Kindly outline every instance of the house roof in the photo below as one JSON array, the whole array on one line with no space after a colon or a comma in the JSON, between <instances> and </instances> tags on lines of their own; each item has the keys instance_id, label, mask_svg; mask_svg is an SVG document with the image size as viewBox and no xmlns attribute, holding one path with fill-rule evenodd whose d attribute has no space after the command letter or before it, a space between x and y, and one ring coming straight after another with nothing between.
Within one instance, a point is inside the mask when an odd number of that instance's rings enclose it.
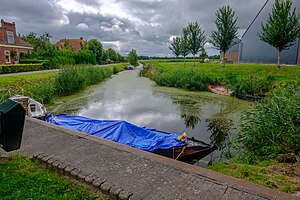
<instances>
[{"instance_id":1,"label":"house roof","mask_svg":"<svg viewBox=\"0 0 300 200\"><path fill-rule=\"evenodd\" d=\"M58 48L64 49L64 46L65 42L68 42L71 47L72 45L73 50L76 52L80 50L83 44L84 46L86 43L85 39L84 41L83 38L79 38L81 39L62 39L55 44Z\"/></svg>"},{"instance_id":2,"label":"house roof","mask_svg":"<svg viewBox=\"0 0 300 200\"><path fill-rule=\"evenodd\" d=\"M33 45L25 41L18 37L16 37L16 44L20 46L33 47Z\"/></svg>"}]
</instances>

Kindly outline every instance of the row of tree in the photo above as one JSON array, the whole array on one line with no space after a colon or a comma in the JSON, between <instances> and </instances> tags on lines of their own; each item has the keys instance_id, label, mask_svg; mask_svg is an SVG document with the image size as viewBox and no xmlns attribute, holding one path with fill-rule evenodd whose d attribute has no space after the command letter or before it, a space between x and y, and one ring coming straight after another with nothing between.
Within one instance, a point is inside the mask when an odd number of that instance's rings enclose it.
<instances>
[{"instance_id":1,"label":"row of tree","mask_svg":"<svg viewBox=\"0 0 300 200\"><path fill-rule=\"evenodd\" d=\"M72 46L68 42L68 40L65 40L63 49L59 49L53 44L52 44L50 40L52 37L49 33L45 33L39 36L35 33L29 33L28 35L24 35L20 36L23 40L28 42L34 46L34 50L31 54L23 55L22 58L44 60L48 60L53 65L78 64L102 64L124 62L126 59L117 52L111 48L105 50L102 45L101 42L96 39L89 40L86 44L81 46L81 50L77 52L74 52Z\"/></svg>"},{"instance_id":2,"label":"row of tree","mask_svg":"<svg viewBox=\"0 0 300 200\"><path fill-rule=\"evenodd\" d=\"M262 31L258 35L260 39L277 49L278 53L278 68L280 65L280 55L282 51L288 49L295 44L296 39L300 36L300 28L299 19L296 13L296 8L292 8L292 4L291 0L276 0L268 19L265 25L262 23ZM216 11L216 17L214 21L215 23L216 29L211 32L210 39L207 41L223 54L222 64L225 65L226 57L226 52L232 47L237 44L238 40L236 39L238 35L237 16L236 18L235 13L230 6L223 6ZM204 32L196 21L195 23L189 23L188 26L183 28L181 36L174 37L169 47L177 59L180 55L184 58L189 54L193 54L194 58L196 54L201 51L202 57L205 52L204 46L207 40Z\"/></svg>"}]
</instances>

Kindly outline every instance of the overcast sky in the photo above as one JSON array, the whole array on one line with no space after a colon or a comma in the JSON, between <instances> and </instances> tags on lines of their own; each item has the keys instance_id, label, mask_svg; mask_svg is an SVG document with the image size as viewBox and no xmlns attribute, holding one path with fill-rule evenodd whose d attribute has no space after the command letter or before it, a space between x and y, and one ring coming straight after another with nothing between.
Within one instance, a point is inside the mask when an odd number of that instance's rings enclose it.
<instances>
[{"instance_id":1,"label":"overcast sky","mask_svg":"<svg viewBox=\"0 0 300 200\"><path fill-rule=\"evenodd\" d=\"M189 22L193 22L197 21L205 31L208 37L214 26L214 18L215 12L220 6L229 5L235 10L238 17L238 25L241 30L246 29L254 18L266 0L1 0L0 13L0 18L10 22L15 21L17 28L17 32L23 34L34 32L39 35L44 32L48 32L53 36L52 42L56 43L59 39L66 38L70 39L83 37L86 40L95 38L101 41L105 48L111 47L125 55L133 48L137 50L138 55L146 55L165 56L172 55L168 47L172 36L181 34L182 27L186 26ZM209 54L214 54L214 50L206 44L206 48Z\"/></svg>"}]
</instances>

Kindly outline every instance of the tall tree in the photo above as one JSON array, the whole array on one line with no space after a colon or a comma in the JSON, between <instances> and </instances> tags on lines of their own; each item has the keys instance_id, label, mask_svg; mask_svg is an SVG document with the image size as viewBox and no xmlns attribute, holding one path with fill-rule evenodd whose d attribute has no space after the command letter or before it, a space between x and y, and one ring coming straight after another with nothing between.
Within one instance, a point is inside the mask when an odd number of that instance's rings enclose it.
<instances>
[{"instance_id":1,"label":"tall tree","mask_svg":"<svg viewBox=\"0 0 300 200\"><path fill-rule=\"evenodd\" d=\"M128 57L129 63L134 66L137 66L138 64L138 57L136 52L137 51L133 49L129 52Z\"/></svg>"},{"instance_id":2,"label":"tall tree","mask_svg":"<svg viewBox=\"0 0 300 200\"><path fill-rule=\"evenodd\" d=\"M194 67L195 65L195 56L203 47L206 41L206 38L205 33L201 28L197 22L193 23L189 23L187 27L188 33L188 47L190 51L191 55L192 53L194 57Z\"/></svg>"},{"instance_id":3,"label":"tall tree","mask_svg":"<svg viewBox=\"0 0 300 200\"><path fill-rule=\"evenodd\" d=\"M96 57L97 63L100 64L103 62L102 59L103 48L101 42L100 42L96 39L92 39L87 42L87 49L94 53Z\"/></svg>"},{"instance_id":4,"label":"tall tree","mask_svg":"<svg viewBox=\"0 0 300 200\"><path fill-rule=\"evenodd\" d=\"M177 37L173 37L173 39L169 47L169 48L173 53L176 57L178 60L178 58L181 54L181 41L180 37L176 36Z\"/></svg>"},{"instance_id":5,"label":"tall tree","mask_svg":"<svg viewBox=\"0 0 300 200\"><path fill-rule=\"evenodd\" d=\"M184 58L184 62L186 63L185 60L186 56L190 53L189 45L189 41L188 38L189 32L188 28L183 28L183 30L182 35L180 39L181 43L180 42L180 47L181 51L180 49L181 54Z\"/></svg>"},{"instance_id":6,"label":"tall tree","mask_svg":"<svg viewBox=\"0 0 300 200\"><path fill-rule=\"evenodd\" d=\"M230 6L224 6L220 8L219 8L217 12L216 13L216 18L214 22L216 26L216 30L211 31L211 38L209 42L217 49L221 51L223 55L223 59L222 60L223 66L225 66L226 57L226 53L230 48L236 44L237 44L237 40L233 40L237 37L238 32L236 31L238 30L237 23L237 17L235 17L235 13Z\"/></svg>"},{"instance_id":7,"label":"tall tree","mask_svg":"<svg viewBox=\"0 0 300 200\"><path fill-rule=\"evenodd\" d=\"M277 49L278 55L278 67L280 67L280 55L282 51L288 49L295 44L296 38L299 37L300 32L300 28L299 19L296 13L296 8L292 8L292 2L289 0L284 1L280 0L276 0L273 6L272 13L270 13L267 21L265 25L262 24L262 30L259 35L260 39L265 42Z\"/></svg>"}]
</instances>

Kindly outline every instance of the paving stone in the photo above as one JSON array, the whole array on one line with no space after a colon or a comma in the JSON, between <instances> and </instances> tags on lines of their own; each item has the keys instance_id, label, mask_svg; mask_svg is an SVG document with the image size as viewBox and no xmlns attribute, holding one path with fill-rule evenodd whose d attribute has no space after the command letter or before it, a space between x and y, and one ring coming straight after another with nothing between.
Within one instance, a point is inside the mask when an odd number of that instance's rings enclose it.
<instances>
[{"instance_id":1,"label":"paving stone","mask_svg":"<svg viewBox=\"0 0 300 200\"><path fill-rule=\"evenodd\" d=\"M85 181L88 183L92 183L93 181L94 179L95 181L95 177L92 175L88 175L87 177L86 175Z\"/></svg>"},{"instance_id":2,"label":"paving stone","mask_svg":"<svg viewBox=\"0 0 300 200\"><path fill-rule=\"evenodd\" d=\"M94 179L92 183L94 187L98 187L102 185L101 184L105 182L105 180L100 178L96 178L95 181Z\"/></svg>"},{"instance_id":3,"label":"paving stone","mask_svg":"<svg viewBox=\"0 0 300 200\"><path fill-rule=\"evenodd\" d=\"M81 180L84 180L86 177L87 175L88 174L82 171L78 174L78 178Z\"/></svg>"},{"instance_id":4,"label":"paving stone","mask_svg":"<svg viewBox=\"0 0 300 200\"><path fill-rule=\"evenodd\" d=\"M75 168L69 165L67 166L66 166L65 170L64 168L65 173L70 174L72 170L76 169Z\"/></svg>"},{"instance_id":5,"label":"paving stone","mask_svg":"<svg viewBox=\"0 0 300 200\"><path fill-rule=\"evenodd\" d=\"M119 199L122 200L128 200L129 198L132 194L133 193L127 192L123 190L123 192L122 190L119 194Z\"/></svg>"},{"instance_id":6,"label":"paving stone","mask_svg":"<svg viewBox=\"0 0 300 200\"><path fill-rule=\"evenodd\" d=\"M75 177L79 176L78 175L81 171L80 170L75 168L75 169L72 170L70 174Z\"/></svg>"},{"instance_id":7,"label":"paving stone","mask_svg":"<svg viewBox=\"0 0 300 200\"><path fill-rule=\"evenodd\" d=\"M115 200L119 199L118 198L119 193L123 190L119 187L117 186L112 186L109 191L110 199Z\"/></svg>"},{"instance_id":8,"label":"paving stone","mask_svg":"<svg viewBox=\"0 0 300 200\"><path fill-rule=\"evenodd\" d=\"M57 166L62 162L58 161L56 161L52 163L52 166L55 168L59 167Z\"/></svg>"},{"instance_id":9,"label":"paving stone","mask_svg":"<svg viewBox=\"0 0 300 200\"><path fill-rule=\"evenodd\" d=\"M244 188L243 183L238 189L235 185L231 186L234 181L226 183L220 178L216 177L210 178L210 173L203 174L204 169L198 171L194 167L191 171L188 165L174 164L178 162L172 162L168 163L166 159L159 159L155 156L142 152L124 147L121 148L113 143L105 141L101 139L95 139L91 136L87 136L77 132L65 130L46 123L30 119L26 119L22 141L21 149L16 152L31 156L37 159L45 161L56 169L72 176L72 180L76 182L79 178L99 189L101 193L122 199L201 199L205 200L214 199L231 199L235 200L252 199L266 200L268 196L262 194L250 193ZM286 199L293 199L294 197L288 195ZM96 176L90 176L91 173ZM69 165L63 164L68 163ZM229 180L230 178L224 179Z\"/></svg>"},{"instance_id":10,"label":"paving stone","mask_svg":"<svg viewBox=\"0 0 300 200\"><path fill-rule=\"evenodd\" d=\"M101 183L100 189L101 187L101 191L105 194L109 195L109 191L112 186L110 183L106 182L105 181L102 185Z\"/></svg>"}]
</instances>

